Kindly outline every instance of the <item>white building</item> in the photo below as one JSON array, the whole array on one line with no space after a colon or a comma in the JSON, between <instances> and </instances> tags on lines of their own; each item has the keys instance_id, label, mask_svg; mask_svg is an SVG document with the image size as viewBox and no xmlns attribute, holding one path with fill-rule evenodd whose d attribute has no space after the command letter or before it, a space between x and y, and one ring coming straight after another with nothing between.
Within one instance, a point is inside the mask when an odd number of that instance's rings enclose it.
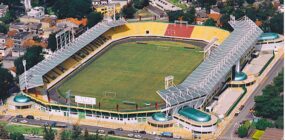
<instances>
[{"instance_id":1,"label":"white building","mask_svg":"<svg viewBox=\"0 0 285 140\"><path fill-rule=\"evenodd\" d=\"M36 18L43 18L45 14L44 11L44 7L35 7L33 8L28 12L27 13L28 16Z\"/></svg>"},{"instance_id":2,"label":"white building","mask_svg":"<svg viewBox=\"0 0 285 140\"><path fill-rule=\"evenodd\" d=\"M1 4L0 7L0 17L4 17L5 15L8 11L8 5L5 5Z\"/></svg>"},{"instance_id":3,"label":"white building","mask_svg":"<svg viewBox=\"0 0 285 140\"><path fill-rule=\"evenodd\" d=\"M257 43L256 44L256 50L261 51L276 51L280 48L284 47L284 36L276 33L263 33L259 38Z\"/></svg>"},{"instance_id":4,"label":"white building","mask_svg":"<svg viewBox=\"0 0 285 140\"><path fill-rule=\"evenodd\" d=\"M167 11L173 11L182 10L181 8L174 5L166 0L151 0L149 1L151 5L157 7L162 10Z\"/></svg>"}]
</instances>

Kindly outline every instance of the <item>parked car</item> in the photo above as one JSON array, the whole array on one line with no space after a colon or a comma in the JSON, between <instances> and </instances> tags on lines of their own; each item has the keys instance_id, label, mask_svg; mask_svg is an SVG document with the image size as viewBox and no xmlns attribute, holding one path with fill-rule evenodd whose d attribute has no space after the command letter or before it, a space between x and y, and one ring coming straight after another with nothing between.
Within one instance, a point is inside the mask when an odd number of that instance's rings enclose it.
<instances>
[{"instance_id":1,"label":"parked car","mask_svg":"<svg viewBox=\"0 0 285 140\"><path fill-rule=\"evenodd\" d=\"M30 115L27 115L26 118L29 119L34 119L34 116Z\"/></svg>"},{"instance_id":2,"label":"parked car","mask_svg":"<svg viewBox=\"0 0 285 140\"><path fill-rule=\"evenodd\" d=\"M115 130L122 131L124 130L122 128L118 128Z\"/></svg>"},{"instance_id":3,"label":"parked car","mask_svg":"<svg viewBox=\"0 0 285 140\"><path fill-rule=\"evenodd\" d=\"M98 133L101 133L102 134L106 132L102 129L100 129L99 128Z\"/></svg>"},{"instance_id":4,"label":"parked car","mask_svg":"<svg viewBox=\"0 0 285 140\"><path fill-rule=\"evenodd\" d=\"M239 111L235 113L234 116L238 116L240 112Z\"/></svg>"},{"instance_id":5,"label":"parked car","mask_svg":"<svg viewBox=\"0 0 285 140\"><path fill-rule=\"evenodd\" d=\"M171 132L165 132L161 133L161 135L162 137L173 138L173 133Z\"/></svg>"},{"instance_id":6,"label":"parked car","mask_svg":"<svg viewBox=\"0 0 285 140\"><path fill-rule=\"evenodd\" d=\"M182 139L182 137L180 136L173 136L173 138L178 139Z\"/></svg>"},{"instance_id":7,"label":"parked car","mask_svg":"<svg viewBox=\"0 0 285 140\"><path fill-rule=\"evenodd\" d=\"M24 123L28 123L28 121L26 120L22 120L19 122Z\"/></svg>"},{"instance_id":8,"label":"parked car","mask_svg":"<svg viewBox=\"0 0 285 140\"><path fill-rule=\"evenodd\" d=\"M139 131L139 133L144 134L146 134L146 131Z\"/></svg>"},{"instance_id":9,"label":"parked car","mask_svg":"<svg viewBox=\"0 0 285 140\"><path fill-rule=\"evenodd\" d=\"M133 130L134 133L139 133L139 130Z\"/></svg>"},{"instance_id":10,"label":"parked car","mask_svg":"<svg viewBox=\"0 0 285 140\"><path fill-rule=\"evenodd\" d=\"M244 105L241 105L239 109L241 111L244 107Z\"/></svg>"},{"instance_id":11,"label":"parked car","mask_svg":"<svg viewBox=\"0 0 285 140\"><path fill-rule=\"evenodd\" d=\"M108 131L108 134L114 135L115 133L115 131L111 130L112 131Z\"/></svg>"},{"instance_id":12,"label":"parked car","mask_svg":"<svg viewBox=\"0 0 285 140\"><path fill-rule=\"evenodd\" d=\"M142 138L142 136L137 134L138 135L134 135L135 138Z\"/></svg>"},{"instance_id":13,"label":"parked car","mask_svg":"<svg viewBox=\"0 0 285 140\"><path fill-rule=\"evenodd\" d=\"M23 118L23 115L16 115L16 118Z\"/></svg>"},{"instance_id":14,"label":"parked car","mask_svg":"<svg viewBox=\"0 0 285 140\"><path fill-rule=\"evenodd\" d=\"M130 137L133 137L135 135L131 133L126 136Z\"/></svg>"}]
</instances>

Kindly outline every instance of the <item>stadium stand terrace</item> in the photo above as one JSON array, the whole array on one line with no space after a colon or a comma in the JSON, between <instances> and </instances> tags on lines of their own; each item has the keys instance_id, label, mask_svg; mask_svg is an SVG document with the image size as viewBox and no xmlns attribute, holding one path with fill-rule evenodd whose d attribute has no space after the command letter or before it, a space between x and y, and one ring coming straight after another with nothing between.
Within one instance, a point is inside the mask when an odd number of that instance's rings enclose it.
<instances>
[{"instance_id":1,"label":"stadium stand terrace","mask_svg":"<svg viewBox=\"0 0 285 140\"><path fill-rule=\"evenodd\" d=\"M103 35L109 37L114 40L119 39L126 37L133 36L165 36L183 38L188 39L201 40L206 42L210 42L215 36L218 39L216 43L217 44L219 44L223 42L230 33L227 31L214 27L204 26L182 25L177 25L168 23L152 22L135 22L131 23L128 23L122 26L116 27L108 31Z\"/></svg>"},{"instance_id":2,"label":"stadium stand terrace","mask_svg":"<svg viewBox=\"0 0 285 140\"><path fill-rule=\"evenodd\" d=\"M246 17L244 17L239 20L231 20L230 23L234 30L222 43L220 46L213 50L210 56L206 59L179 85L170 87L170 88L158 91L158 93L165 101L168 107L166 110L170 108L177 108L186 104L194 108L200 108L208 99L212 97L214 92L220 87L225 83L225 78L230 72L232 68L242 57L245 54L252 49L258 38L263 32L255 23Z\"/></svg>"},{"instance_id":3,"label":"stadium stand terrace","mask_svg":"<svg viewBox=\"0 0 285 140\"><path fill-rule=\"evenodd\" d=\"M176 25L178 24L169 24L166 30L165 35L166 36L173 36L178 37L191 38L191 34L194 28L194 26L189 26L182 24L178 25L180 24Z\"/></svg>"}]
</instances>

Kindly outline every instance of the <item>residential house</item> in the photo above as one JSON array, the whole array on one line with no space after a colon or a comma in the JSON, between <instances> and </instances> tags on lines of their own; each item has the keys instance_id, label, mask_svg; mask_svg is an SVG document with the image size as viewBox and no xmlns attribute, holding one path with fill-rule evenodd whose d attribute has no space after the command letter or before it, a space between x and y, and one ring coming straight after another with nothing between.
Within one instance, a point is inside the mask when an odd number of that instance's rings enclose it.
<instances>
[{"instance_id":1,"label":"residential house","mask_svg":"<svg viewBox=\"0 0 285 140\"><path fill-rule=\"evenodd\" d=\"M8 11L8 5L4 5L2 3L0 6L0 18L5 16Z\"/></svg>"},{"instance_id":2,"label":"residential house","mask_svg":"<svg viewBox=\"0 0 285 140\"><path fill-rule=\"evenodd\" d=\"M149 3L151 5L157 7L162 10L165 11L173 11L182 10L181 8L174 5L166 0L150 0Z\"/></svg>"},{"instance_id":3,"label":"residential house","mask_svg":"<svg viewBox=\"0 0 285 140\"><path fill-rule=\"evenodd\" d=\"M29 17L40 18L44 17L45 13L44 11L44 7L42 7L38 6L40 7L36 7L32 8L28 13L27 11L27 14Z\"/></svg>"},{"instance_id":4,"label":"residential house","mask_svg":"<svg viewBox=\"0 0 285 140\"><path fill-rule=\"evenodd\" d=\"M14 47L19 48L21 48L25 41L32 38L32 35L28 32L20 32L18 33L12 38L14 42Z\"/></svg>"}]
</instances>

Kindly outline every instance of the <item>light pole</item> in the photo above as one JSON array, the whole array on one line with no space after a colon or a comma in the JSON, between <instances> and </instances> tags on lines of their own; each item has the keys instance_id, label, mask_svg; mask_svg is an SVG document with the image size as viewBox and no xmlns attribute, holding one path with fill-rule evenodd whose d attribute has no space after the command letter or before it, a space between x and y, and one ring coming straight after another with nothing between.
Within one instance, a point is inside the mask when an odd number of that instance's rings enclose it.
<instances>
[{"instance_id":1,"label":"light pole","mask_svg":"<svg viewBox=\"0 0 285 140\"><path fill-rule=\"evenodd\" d=\"M26 60L24 59L23 58L22 63L24 67L24 73L25 85L26 91L27 89L27 82L26 69Z\"/></svg>"},{"instance_id":2,"label":"light pole","mask_svg":"<svg viewBox=\"0 0 285 140\"><path fill-rule=\"evenodd\" d=\"M69 90L66 92L67 94L66 98L69 98L67 99L68 101L68 122L71 127L70 113L71 112L70 108L70 104L71 100L70 101L71 95L71 91Z\"/></svg>"}]
</instances>

